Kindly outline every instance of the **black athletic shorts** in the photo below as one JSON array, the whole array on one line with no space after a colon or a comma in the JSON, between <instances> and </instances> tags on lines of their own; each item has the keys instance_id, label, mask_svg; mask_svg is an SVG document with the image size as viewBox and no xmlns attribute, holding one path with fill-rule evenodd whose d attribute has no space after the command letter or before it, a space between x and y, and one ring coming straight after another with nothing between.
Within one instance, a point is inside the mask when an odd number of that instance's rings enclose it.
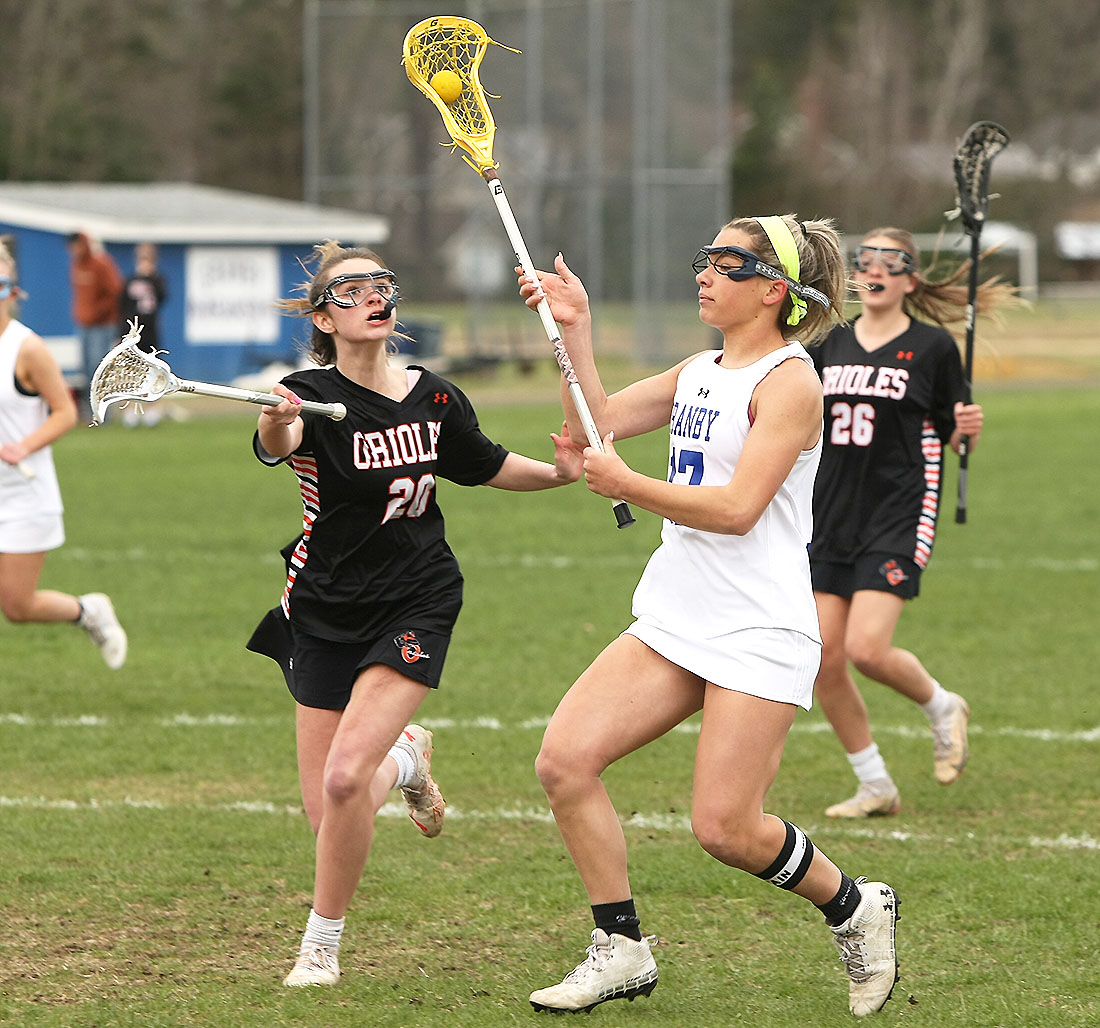
<instances>
[{"instance_id":1,"label":"black athletic shorts","mask_svg":"<svg viewBox=\"0 0 1100 1028\"><path fill-rule=\"evenodd\" d=\"M438 688L451 635L419 630L414 626L395 627L376 639L365 642L345 643L321 639L294 628L279 606L267 613L248 641L247 649L270 657L280 665L289 690L296 701L304 706L343 711L350 699L353 685L361 672L371 665L383 664L430 688Z\"/></svg>"},{"instance_id":2,"label":"black athletic shorts","mask_svg":"<svg viewBox=\"0 0 1100 1028\"><path fill-rule=\"evenodd\" d=\"M922 569L910 558L894 556L882 553L873 553L860 556L852 563L811 561L811 578L814 591L850 598L855 591L870 590L887 592L909 600L919 595L919 586Z\"/></svg>"}]
</instances>

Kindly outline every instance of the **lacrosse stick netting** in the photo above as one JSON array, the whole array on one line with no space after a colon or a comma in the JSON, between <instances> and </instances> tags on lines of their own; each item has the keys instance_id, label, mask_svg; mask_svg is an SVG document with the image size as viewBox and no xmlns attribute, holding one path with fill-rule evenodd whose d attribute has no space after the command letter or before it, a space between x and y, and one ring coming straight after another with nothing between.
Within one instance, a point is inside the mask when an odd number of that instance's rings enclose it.
<instances>
[{"instance_id":1,"label":"lacrosse stick netting","mask_svg":"<svg viewBox=\"0 0 1100 1028\"><path fill-rule=\"evenodd\" d=\"M479 66L489 44L520 53L491 39L480 25L467 19L456 17L437 17L424 20L408 31L403 46L403 62L408 78L439 110L454 146L463 151L463 159L478 171L487 184L520 266L528 276L537 281L537 273L504 190L493 155L496 126L479 78ZM537 310L590 446L603 451L603 443L546 299L539 303ZM461 88L456 98L448 102L432 87L432 78L441 72L450 72L458 77ZM625 501L617 500L612 502L618 527L623 528L635 522Z\"/></svg>"},{"instance_id":2,"label":"lacrosse stick netting","mask_svg":"<svg viewBox=\"0 0 1100 1028\"><path fill-rule=\"evenodd\" d=\"M956 186L956 209L949 213L948 217L961 216L964 228L969 235L979 234L988 213L989 199L988 186L993 158L1008 145L1010 138L1004 127L992 122L977 122L968 129L953 158L953 163Z\"/></svg>"},{"instance_id":3,"label":"lacrosse stick netting","mask_svg":"<svg viewBox=\"0 0 1100 1028\"><path fill-rule=\"evenodd\" d=\"M116 403L133 402L153 402L175 392L191 393L275 407L286 398L277 395L210 383L179 379L164 360L140 348L141 327L136 318L129 325L129 331L103 359L93 374L89 391L94 424L102 423L110 406ZM340 403L329 404L303 400L301 404L302 411L318 414L337 421L346 417L346 408Z\"/></svg>"}]
</instances>

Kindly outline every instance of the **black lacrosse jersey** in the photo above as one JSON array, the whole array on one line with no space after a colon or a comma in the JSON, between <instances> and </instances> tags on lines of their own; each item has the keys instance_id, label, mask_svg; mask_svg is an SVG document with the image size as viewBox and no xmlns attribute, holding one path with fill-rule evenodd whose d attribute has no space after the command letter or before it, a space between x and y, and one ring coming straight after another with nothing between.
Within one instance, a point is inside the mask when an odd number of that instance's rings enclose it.
<instances>
[{"instance_id":1,"label":"black lacrosse jersey","mask_svg":"<svg viewBox=\"0 0 1100 1028\"><path fill-rule=\"evenodd\" d=\"M315 637L342 642L365 642L396 624L449 633L461 607L462 577L456 560L445 539L444 517L437 503L436 480L441 477L463 485L480 485L496 475L509 452L482 434L472 403L455 385L424 369L405 399L397 401L356 384L332 367L295 372L281 381L303 399L344 403L349 414L339 423L319 415L303 414L304 436L299 450L286 459L297 477L303 505L303 532L290 551L281 606L293 624ZM256 433L254 451L265 464L284 463L263 452Z\"/></svg>"},{"instance_id":2,"label":"black lacrosse jersey","mask_svg":"<svg viewBox=\"0 0 1100 1028\"><path fill-rule=\"evenodd\" d=\"M822 380L825 405L824 446L814 492L811 560L848 563L867 553L886 553L910 557L923 569L931 554L940 505L944 450L954 429L954 404L965 398L965 380L957 343L945 329L914 319L903 334L869 353L858 344L852 325L839 325L809 351Z\"/></svg>"}]
</instances>

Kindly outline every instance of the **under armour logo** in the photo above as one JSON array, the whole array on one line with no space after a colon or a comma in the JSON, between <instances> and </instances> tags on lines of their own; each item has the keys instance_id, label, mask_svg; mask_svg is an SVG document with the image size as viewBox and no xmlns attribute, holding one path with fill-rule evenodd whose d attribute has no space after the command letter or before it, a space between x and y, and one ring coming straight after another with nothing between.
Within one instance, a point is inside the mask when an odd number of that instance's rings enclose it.
<instances>
[{"instance_id":1,"label":"under armour logo","mask_svg":"<svg viewBox=\"0 0 1100 1028\"><path fill-rule=\"evenodd\" d=\"M912 361L913 357L913 351L898 350L896 357L897 360Z\"/></svg>"},{"instance_id":2,"label":"under armour logo","mask_svg":"<svg viewBox=\"0 0 1100 1028\"><path fill-rule=\"evenodd\" d=\"M697 395L700 397L705 398L709 397L709 388L700 388Z\"/></svg>"},{"instance_id":3,"label":"under armour logo","mask_svg":"<svg viewBox=\"0 0 1100 1028\"><path fill-rule=\"evenodd\" d=\"M434 402L437 404L446 404L449 400L449 394L445 392L436 392L434 396Z\"/></svg>"}]
</instances>

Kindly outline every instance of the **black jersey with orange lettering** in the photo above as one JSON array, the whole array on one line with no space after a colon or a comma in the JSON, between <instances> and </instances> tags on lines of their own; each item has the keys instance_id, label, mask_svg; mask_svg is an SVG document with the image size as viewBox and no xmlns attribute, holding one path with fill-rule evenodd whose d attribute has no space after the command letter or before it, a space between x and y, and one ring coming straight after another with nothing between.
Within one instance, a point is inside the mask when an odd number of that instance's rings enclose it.
<instances>
[{"instance_id":1,"label":"black jersey with orange lettering","mask_svg":"<svg viewBox=\"0 0 1100 1028\"><path fill-rule=\"evenodd\" d=\"M444 519L436 498L436 479L441 477L463 485L479 485L496 476L509 452L482 434L472 403L455 385L424 369L401 402L357 385L332 367L298 371L281 380L302 399L345 403L348 415L339 423L318 415L303 414L303 438L299 449L286 460L297 476L303 505L303 532L290 552L282 606L292 623L315 637L344 642L367 641L396 623L449 633L461 607L462 577L456 560L445 539ZM283 463L262 451L257 435L253 438L257 456L267 464Z\"/></svg>"},{"instance_id":2,"label":"black jersey with orange lettering","mask_svg":"<svg viewBox=\"0 0 1100 1028\"><path fill-rule=\"evenodd\" d=\"M910 557L924 568L932 551L940 502L944 449L954 429L954 404L965 397L965 381L958 346L946 329L913 319L904 333L869 353L858 343L852 325L838 325L810 351L823 384L825 407L824 447L814 491L814 529L810 552L811 560L847 563L864 554L880 552Z\"/></svg>"}]
</instances>

